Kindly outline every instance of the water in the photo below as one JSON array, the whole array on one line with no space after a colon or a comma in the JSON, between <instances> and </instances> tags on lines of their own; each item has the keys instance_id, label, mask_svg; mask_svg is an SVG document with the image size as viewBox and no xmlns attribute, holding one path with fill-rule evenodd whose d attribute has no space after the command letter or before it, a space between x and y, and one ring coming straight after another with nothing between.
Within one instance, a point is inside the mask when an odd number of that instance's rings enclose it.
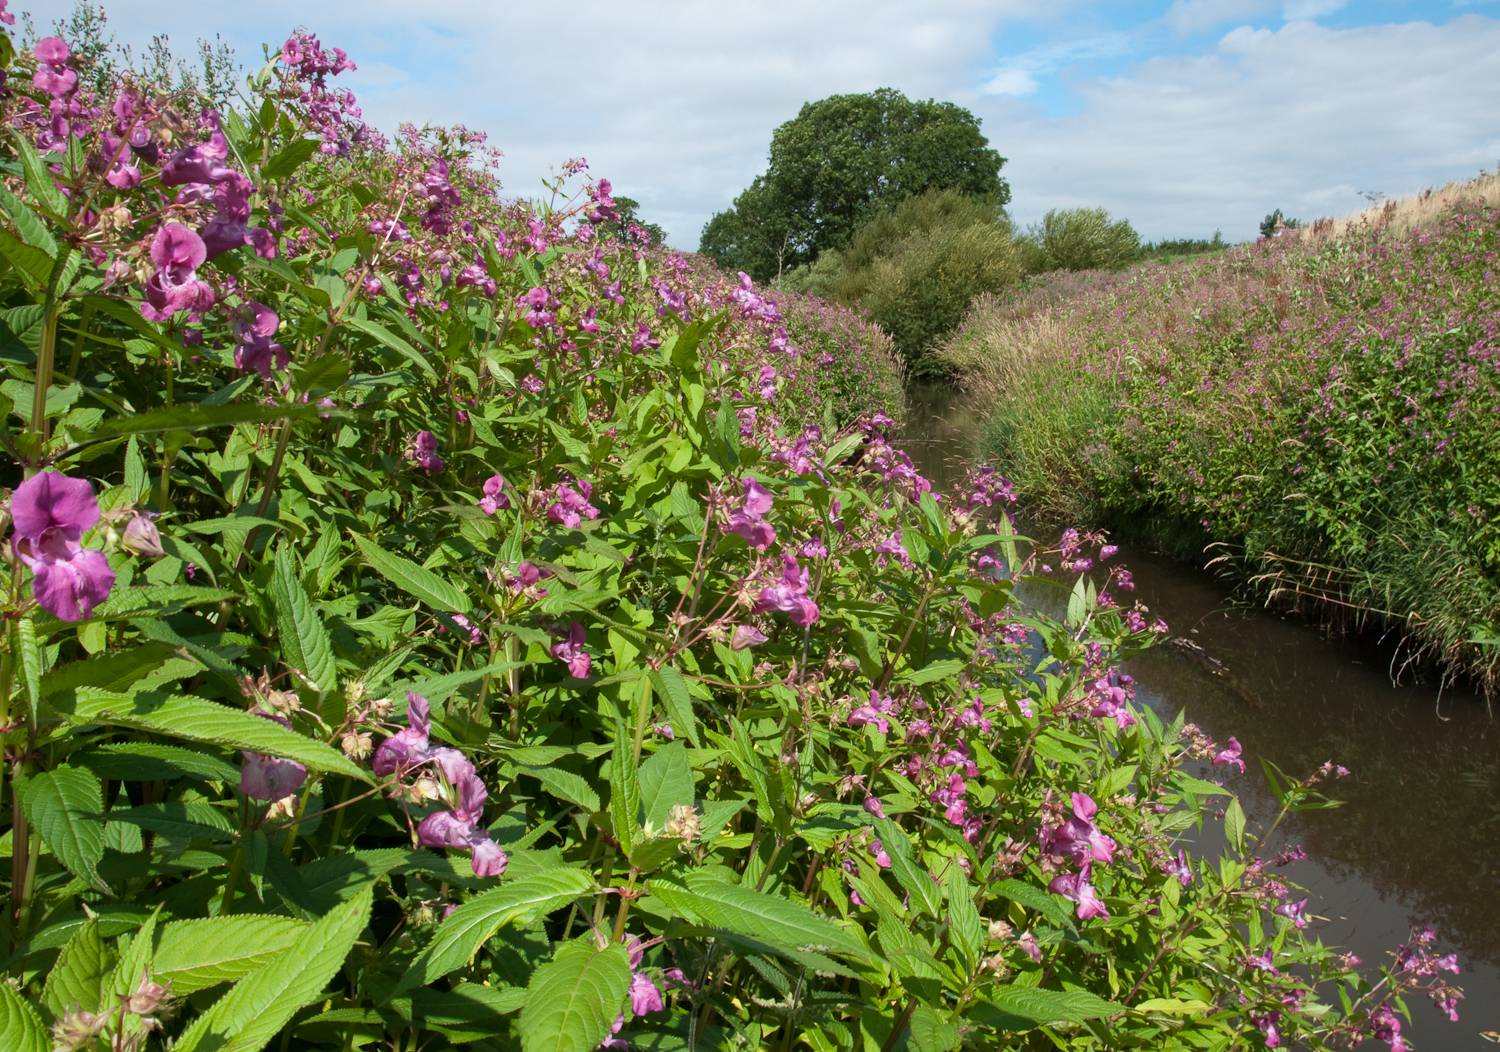
<instances>
[{"instance_id":1,"label":"water","mask_svg":"<svg viewBox=\"0 0 1500 1052\"><path fill-rule=\"evenodd\" d=\"M1389 651L1367 641L1331 640L1305 625L1244 605L1229 584L1195 568L1125 546L1116 560L1132 569L1140 599L1201 651L1175 646L1160 647L1131 662L1127 670L1138 679L1138 699L1169 718L1180 711L1220 741L1233 733L1243 745L1249 773L1232 781L1252 822L1269 822L1277 806L1258 771L1257 757L1265 757L1292 774L1306 774L1328 759L1346 765L1354 774L1329 789L1345 807L1289 817L1283 842L1304 844L1310 856L1286 871L1311 892L1310 910L1329 919L1319 934L1371 962L1380 961L1418 925L1434 926L1443 945L1459 951L1466 996L1455 1025L1422 1001L1412 1003L1413 1021L1406 1031L1422 1051L1497 1048L1482 1033L1500 1031L1500 726L1476 695L1425 683L1392 684ZM912 392L912 416L903 445L940 491L961 475L979 423L941 386L931 385Z\"/></svg>"}]
</instances>

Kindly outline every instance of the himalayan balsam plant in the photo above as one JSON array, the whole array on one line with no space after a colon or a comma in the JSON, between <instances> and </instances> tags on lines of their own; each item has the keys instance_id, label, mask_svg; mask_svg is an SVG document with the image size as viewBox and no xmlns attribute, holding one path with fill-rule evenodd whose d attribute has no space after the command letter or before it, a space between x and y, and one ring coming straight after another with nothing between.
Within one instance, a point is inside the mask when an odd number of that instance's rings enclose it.
<instances>
[{"instance_id":1,"label":"himalayan balsam plant","mask_svg":"<svg viewBox=\"0 0 1500 1052\"><path fill-rule=\"evenodd\" d=\"M1404 999L1419 992L1454 1010L1453 963L1425 932L1370 971L1316 941L1310 905L1277 869L1296 853L1248 830L1231 786L1246 768L1239 750L1137 706L1119 662L1160 635L1098 537L1070 535L1058 553L1034 553L1011 525L1009 484L991 468L939 496L888 438L901 378L887 341L852 314L772 296L692 260L600 234L615 212L609 183L570 161L537 206L504 202L483 136L460 128L375 133L337 81L350 58L303 33L286 40L223 111L122 74L95 94L69 40L1 45L0 364L5 376L0 672L5 872L0 1047L9 1050L792 1048L830 1049L1354 1047L1372 1036L1400 1049ZM1046 557L1077 581L1062 621L1027 613L1012 592ZM1333 767L1297 779L1270 771L1286 811L1319 805ZM1193 834L1222 815L1229 854L1201 858Z\"/></svg>"}]
</instances>

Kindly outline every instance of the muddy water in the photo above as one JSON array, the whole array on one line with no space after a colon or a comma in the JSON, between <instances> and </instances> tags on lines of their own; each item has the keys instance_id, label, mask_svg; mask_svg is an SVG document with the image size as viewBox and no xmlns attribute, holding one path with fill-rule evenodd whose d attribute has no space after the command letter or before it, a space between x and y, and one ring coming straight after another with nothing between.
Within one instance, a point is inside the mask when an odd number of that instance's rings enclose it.
<instances>
[{"instance_id":1,"label":"muddy water","mask_svg":"<svg viewBox=\"0 0 1500 1052\"><path fill-rule=\"evenodd\" d=\"M1427 683L1391 683L1391 652L1371 643L1328 639L1306 626L1246 605L1230 585L1201 570L1125 545L1117 559L1133 571L1138 597L1194 647L1163 646L1132 662L1127 670L1138 679L1138 699L1169 718L1181 711L1219 740L1235 734L1242 743L1250 772L1235 783L1252 822L1273 818L1276 805L1257 771L1256 757L1265 757L1290 773L1307 773L1330 758L1354 772L1332 788L1344 808L1290 816L1281 845L1302 843L1310 856L1287 871L1312 893L1310 908L1328 920L1321 936L1374 963L1405 939L1413 926L1432 925L1443 943L1459 951L1467 995L1454 1025L1424 1002L1414 1004L1408 1034L1422 1051L1497 1049L1481 1033L1500 1031L1500 718L1492 719L1480 697ZM931 385L913 392L913 416L903 443L920 469L942 490L962 473L980 423L953 404L951 392ZM1029 599L1047 607L1058 600L1035 594Z\"/></svg>"}]
</instances>

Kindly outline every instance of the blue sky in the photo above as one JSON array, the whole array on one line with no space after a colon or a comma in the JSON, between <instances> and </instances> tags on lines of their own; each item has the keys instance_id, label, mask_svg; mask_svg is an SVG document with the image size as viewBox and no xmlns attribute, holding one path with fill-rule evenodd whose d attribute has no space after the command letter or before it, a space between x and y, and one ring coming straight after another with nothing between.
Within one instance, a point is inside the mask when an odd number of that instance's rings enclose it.
<instances>
[{"instance_id":1,"label":"blue sky","mask_svg":"<svg viewBox=\"0 0 1500 1052\"><path fill-rule=\"evenodd\" d=\"M1026 224L1055 207L1100 206L1131 220L1145 236L1253 236L1261 216L1277 207L1301 217L1346 214L1364 205L1363 193L1405 194L1500 165L1500 0L1189 0L1103 3L1084 0L763 0L740 6L697 0L573 0L564 6L466 0L262 0L254 4L106 0L114 34L137 47L164 31L180 46L220 33L249 65L259 62L261 41L278 41L299 24L349 51L361 68L347 78L374 123L389 130L401 121L465 124L485 130L506 155L501 169L508 193L532 195L547 171L580 154L668 229L672 244L691 249L703 222L763 169L770 132L809 99L885 86L960 103L980 116L993 145L1006 157L1014 217ZM72 7L71 0L11 0L45 26Z\"/></svg>"}]
</instances>

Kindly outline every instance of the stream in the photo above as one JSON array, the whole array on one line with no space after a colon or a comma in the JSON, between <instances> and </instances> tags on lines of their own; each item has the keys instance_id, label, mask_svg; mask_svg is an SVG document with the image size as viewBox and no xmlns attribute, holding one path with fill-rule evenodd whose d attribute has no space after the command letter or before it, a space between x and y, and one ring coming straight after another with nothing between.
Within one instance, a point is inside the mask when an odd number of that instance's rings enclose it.
<instances>
[{"instance_id":1,"label":"stream","mask_svg":"<svg viewBox=\"0 0 1500 1052\"><path fill-rule=\"evenodd\" d=\"M1319 934L1374 964L1406 939L1412 927L1432 925L1442 946L1458 951L1466 997L1459 1007L1459 1023L1451 1023L1424 999L1413 1000L1406 1035L1424 1052L1500 1047L1500 1008L1500 727L1478 695L1429 683L1391 683L1391 649L1367 640L1329 639L1311 627L1248 604L1230 584L1205 571L1123 544L1115 561L1133 571L1137 597L1171 626L1172 634L1202 648L1199 657L1178 646L1161 646L1126 664L1137 681L1137 700L1169 719L1180 711L1220 742L1232 734L1242 743L1249 772L1228 782L1240 795L1252 828L1272 820L1278 807L1255 762L1263 756L1291 774L1304 776L1328 759L1351 768L1351 776L1326 788L1344 807L1289 816L1273 847L1303 844L1309 858L1286 868L1289 877L1309 890L1309 913L1326 920ZM900 444L940 492L963 475L980 423L942 384L913 387L910 417ZM1054 606L1051 596L1022 595L1042 608Z\"/></svg>"}]
</instances>

